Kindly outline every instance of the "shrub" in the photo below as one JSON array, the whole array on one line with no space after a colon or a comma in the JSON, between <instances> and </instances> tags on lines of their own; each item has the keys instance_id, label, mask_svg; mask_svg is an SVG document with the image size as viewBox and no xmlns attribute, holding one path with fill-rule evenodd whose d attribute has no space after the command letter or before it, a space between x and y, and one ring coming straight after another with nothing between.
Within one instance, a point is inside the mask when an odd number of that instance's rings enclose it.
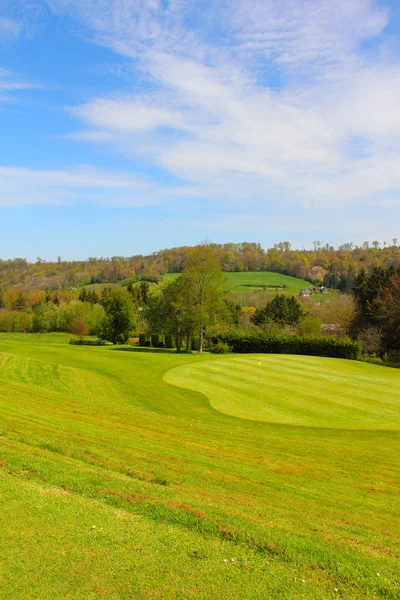
<instances>
[{"instance_id":1,"label":"shrub","mask_svg":"<svg viewBox=\"0 0 400 600\"><path fill-rule=\"evenodd\" d=\"M369 363L374 364L384 365L384 361L380 358L378 357L374 354L361 354L359 358L360 361Z\"/></svg>"},{"instance_id":2,"label":"shrub","mask_svg":"<svg viewBox=\"0 0 400 600\"><path fill-rule=\"evenodd\" d=\"M76 335L81 339L82 339L89 334L89 329L87 323L83 320L82 319L78 319L73 322L72 329L72 333Z\"/></svg>"},{"instance_id":3,"label":"shrub","mask_svg":"<svg viewBox=\"0 0 400 600\"><path fill-rule=\"evenodd\" d=\"M111 345L111 343L105 340L96 339L96 340L75 339L70 339L69 344L74 345L96 346L102 346Z\"/></svg>"},{"instance_id":4,"label":"shrub","mask_svg":"<svg viewBox=\"0 0 400 600\"><path fill-rule=\"evenodd\" d=\"M139 346L146 346L147 336L145 333L140 333L138 337L139 337Z\"/></svg>"},{"instance_id":5,"label":"shrub","mask_svg":"<svg viewBox=\"0 0 400 600\"><path fill-rule=\"evenodd\" d=\"M380 354L382 349L382 333L380 329L376 327L371 326L361 331L358 336L358 340L362 347L363 353L370 354Z\"/></svg>"},{"instance_id":6,"label":"shrub","mask_svg":"<svg viewBox=\"0 0 400 600\"><path fill-rule=\"evenodd\" d=\"M168 348L173 348L174 346L173 340L173 336L170 334L166 334L165 337L165 347Z\"/></svg>"},{"instance_id":7,"label":"shrub","mask_svg":"<svg viewBox=\"0 0 400 600\"><path fill-rule=\"evenodd\" d=\"M156 348L160 347L161 338L159 334L151 334L150 338L151 340L151 346Z\"/></svg>"},{"instance_id":8,"label":"shrub","mask_svg":"<svg viewBox=\"0 0 400 600\"><path fill-rule=\"evenodd\" d=\"M248 335L249 334L240 334L236 333L223 335L212 339L213 344L220 342L224 342L228 344L234 353L265 353L288 354L310 355L340 358L357 359L360 353L360 347L358 343L348 339L341 339L333 337L309 336L299 337L301 336L264 333Z\"/></svg>"},{"instance_id":9,"label":"shrub","mask_svg":"<svg viewBox=\"0 0 400 600\"><path fill-rule=\"evenodd\" d=\"M210 349L210 352L217 354L222 354L229 353L230 351L230 347L227 343L220 341L218 341L218 342L212 345Z\"/></svg>"},{"instance_id":10,"label":"shrub","mask_svg":"<svg viewBox=\"0 0 400 600\"><path fill-rule=\"evenodd\" d=\"M32 316L26 312L18 311L9 311L11 312L0 313L0 332L27 332L31 331L32 327Z\"/></svg>"},{"instance_id":11,"label":"shrub","mask_svg":"<svg viewBox=\"0 0 400 600\"><path fill-rule=\"evenodd\" d=\"M322 321L320 317L312 315L306 315L300 323L299 329L301 335L308 336L317 336L320 334L321 330Z\"/></svg>"}]
</instances>

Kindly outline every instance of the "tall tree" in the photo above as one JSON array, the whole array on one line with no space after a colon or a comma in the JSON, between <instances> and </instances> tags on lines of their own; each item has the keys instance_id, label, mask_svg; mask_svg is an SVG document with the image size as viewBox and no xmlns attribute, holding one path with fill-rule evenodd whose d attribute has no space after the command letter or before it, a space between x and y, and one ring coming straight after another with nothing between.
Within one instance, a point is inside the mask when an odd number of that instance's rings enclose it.
<instances>
[{"instance_id":1,"label":"tall tree","mask_svg":"<svg viewBox=\"0 0 400 600\"><path fill-rule=\"evenodd\" d=\"M148 303L146 309L146 320L150 328L154 331L172 334L174 337L177 352L181 352L184 341L186 341L186 349L190 350L191 340L197 328L198 324L197 314L193 309L194 302L193 291L181 275L173 281L169 282L164 285L156 286L148 296Z\"/></svg>"},{"instance_id":2,"label":"tall tree","mask_svg":"<svg viewBox=\"0 0 400 600\"><path fill-rule=\"evenodd\" d=\"M106 314L102 325L101 338L110 341L114 344L125 343L128 339L130 333L134 326L135 318L135 313L132 301L128 294L124 289L118 288L114 288L109 290L102 302Z\"/></svg>"},{"instance_id":3,"label":"tall tree","mask_svg":"<svg viewBox=\"0 0 400 600\"><path fill-rule=\"evenodd\" d=\"M20 291L18 294L16 299L13 304L13 309L17 311L23 311L26 307L27 301L25 295Z\"/></svg>"},{"instance_id":4,"label":"tall tree","mask_svg":"<svg viewBox=\"0 0 400 600\"><path fill-rule=\"evenodd\" d=\"M196 320L199 333L199 353L203 353L203 344L205 327L213 321L218 313L222 313L226 308L225 300L227 299L229 292L228 281L221 268L220 262L213 250L209 245L202 245L192 249L188 254L186 265L182 275L182 282L183 286L190 290L191 298L191 309L193 317Z\"/></svg>"},{"instance_id":5,"label":"tall tree","mask_svg":"<svg viewBox=\"0 0 400 600\"><path fill-rule=\"evenodd\" d=\"M381 324L385 344L388 348L400 350L400 273L393 274L386 287L379 292L373 307L373 313L377 322Z\"/></svg>"}]
</instances>

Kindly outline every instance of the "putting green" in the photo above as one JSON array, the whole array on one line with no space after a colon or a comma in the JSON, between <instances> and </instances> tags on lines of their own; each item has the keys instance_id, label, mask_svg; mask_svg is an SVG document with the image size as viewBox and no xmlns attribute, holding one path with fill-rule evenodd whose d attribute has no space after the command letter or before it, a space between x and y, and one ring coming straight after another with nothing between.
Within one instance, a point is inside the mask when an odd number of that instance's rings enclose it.
<instances>
[{"instance_id":1,"label":"putting green","mask_svg":"<svg viewBox=\"0 0 400 600\"><path fill-rule=\"evenodd\" d=\"M287 355L235 355L178 367L167 372L164 377L167 382L176 386L198 391L207 396L211 404L216 410L237 417L268 422L318 427L353 429L400 429L400 371L375 365L338 359Z\"/></svg>"}]
</instances>

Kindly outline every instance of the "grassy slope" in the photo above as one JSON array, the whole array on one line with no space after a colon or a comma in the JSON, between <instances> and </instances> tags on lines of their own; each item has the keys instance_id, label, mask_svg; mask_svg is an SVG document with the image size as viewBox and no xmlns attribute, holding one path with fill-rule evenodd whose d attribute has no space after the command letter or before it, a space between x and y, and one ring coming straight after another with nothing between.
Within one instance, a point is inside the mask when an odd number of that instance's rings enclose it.
<instances>
[{"instance_id":1,"label":"grassy slope","mask_svg":"<svg viewBox=\"0 0 400 600\"><path fill-rule=\"evenodd\" d=\"M279 288L286 286L284 290L287 293L297 294L301 288L309 287L313 284L305 280L273 272L264 272L226 272L225 274L233 290L238 291L249 291L249 286L275 286ZM173 279L180 274L169 273L162 276L163 279Z\"/></svg>"},{"instance_id":2,"label":"grassy slope","mask_svg":"<svg viewBox=\"0 0 400 600\"><path fill-rule=\"evenodd\" d=\"M187 365L219 366L221 358L176 355L168 352L125 351L114 348L84 348L65 345L65 335L32 336L2 335L0 341L0 579L2 599L93 598L264 598L399 598L398 568L399 550L399 432L304 427L251 421L215 411L203 394L168 385L163 378L171 368ZM393 399L398 390L392 371L370 365L362 365L372 388L379 379ZM229 372L226 389L235 387Z\"/></svg>"},{"instance_id":3,"label":"grassy slope","mask_svg":"<svg viewBox=\"0 0 400 600\"><path fill-rule=\"evenodd\" d=\"M231 297L234 302L243 306L256 306L257 308L263 306L269 301L278 293L297 296L301 288L307 288L313 284L304 280L288 276L273 272L227 272L226 274L231 288ZM318 302L329 297L321 294L312 295L313 300ZM167 274L162 277L170 280L178 276L178 274ZM264 290L261 286L270 286Z\"/></svg>"},{"instance_id":4,"label":"grassy slope","mask_svg":"<svg viewBox=\"0 0 400 600\"><path fill-rule=\"evenodd\" d=\"M236 291L244 291L248 290L248 284L255 287L264 285L271 286L275 286L279 287L286 286L284 290L287 293L295 294L299 292L300 289L309 287L313 284L304 280L273 272L243 272L241 273L226 273L229 281L232 287Z\"/></svg>"},{"instance_id":5,"label":"grassy slope","mask_svg":"<svg viewBox=\"0 0 400 600\"><path fill-rule=\"evenodd\" d=\"M274 297L277 293L281 293L289 295L298 295L301 288L307 288L313 284L304 280L288 276L273 272L228 272L226 273L231 289L231 297L234 302L243 306L254 306L258 307L263 306ZM114 287L119 284L91 284L84 287L100 292L105 286L110 285ZM180 275L177 273L168 273L161 276L160 279L171 281ZM312 295L313 300L318 302L330 298L321 294ZM119 283L126 287L128 279ZM262 286L270 286L263 290ZM139 281L134 285L140 285Z\"/></svg>"}]
</instances>

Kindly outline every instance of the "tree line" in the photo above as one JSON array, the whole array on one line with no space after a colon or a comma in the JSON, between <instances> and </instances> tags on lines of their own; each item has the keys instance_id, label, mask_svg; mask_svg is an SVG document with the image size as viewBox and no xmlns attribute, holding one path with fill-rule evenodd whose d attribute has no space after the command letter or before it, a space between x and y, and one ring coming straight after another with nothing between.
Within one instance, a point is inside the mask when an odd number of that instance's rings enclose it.
<instances>
[{"instance_id":1,"label":"tree line","mask_svg":"<svg viewBox=\"0 0 400 600\"><path fill-rule=\"evenodd\" d=\"M218 244L209 244L219 262L221 269L226 272L259 271L272 271L305 279L317 284L322 283L328 287L336 288L342 291L350 291L363 268L369 270L376 267L400 266L400 248L397 244L397 239L393 238L390 243L364 242L360 247L347 242L336 249L330 245L315 241L312 250L297 250L292 248L290 242L281 242L266 250L258 243L249 242ZM60 257L55 261L47 262L39 257L34 263L22 258L0 260L0 288L13 288L27 292L41 291L68 291L91 284L118 283L139 277L155 280L165 273L183 273L192 248L187 246L157 251L148 256L136 255L131 257L89 258L83 261L65 261Z\"/></svg>"}]
</instances>

